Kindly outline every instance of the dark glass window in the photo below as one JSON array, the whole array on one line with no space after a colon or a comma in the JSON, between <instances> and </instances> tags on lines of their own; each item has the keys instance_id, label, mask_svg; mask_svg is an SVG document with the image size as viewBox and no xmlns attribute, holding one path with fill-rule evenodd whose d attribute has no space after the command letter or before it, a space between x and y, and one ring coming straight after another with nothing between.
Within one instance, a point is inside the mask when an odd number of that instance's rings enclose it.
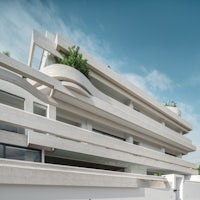
<instances>
[{"instance_id":1,"label":"dark glass window","mask_svg":"<svg viewBox=\"0 0 200 200\"><path fill-rule=\"evenodd\" d=\"M11 106L16 108L21 109L23 110L24 108L24 98L22 98L18 96L8 93L4 91L0 90L0 103Z\"/></svg>"},{"instance_id":2,"label":"dark glass window","mask_svg":"<svg viewBox=\"0 0 200 200\"><path fill-rule=\"evenodd\" d=\"M81 124L77 122L70 120L69 119L58 116L57 115L56 120L69 124L74 126L81 127Z\"/></svg>"},{"instance_id":3,"label":"dark glass window","mask_svg":"<svg viewBox=\"0 0 200 200\"><path fill-rule=\"evenodd\" d=\"M5 144L0 144L0 158L6 158L10 159L23 160L35 162L41 162L41 151L39 150L31 149L20 147L13 146Z\"/></svg>"},{"instance_id":4,"label":"dark glass window","mask_svg":"<svg viewBox=\"0 0 200 200\"><path fill-rule=\"evenodd\" d=\"M133 141L133 144L137 145L141 144L137 141Z\"/></svg>"},{"instance_id":5,"label":"dark glass window","mask_svg":"<svg viewBox=\"0 0 200 200\"><path fill-rule=\"evenodd\" d=\"M38 103L34 102L33 105L33 112L36 114L46 117L47 113L47 107L44 105L42 105Z\"/></svg>"},{"instance_id":6,"label":"dark glass window","mask_svg":"<svg viewBox=\"0 0 200 200\"><path fill-rule=\"evenodd\" d=\"M97 133L98 133L111 137L121 140L125 141L125 139L121 137L108 133L104 131L103 131L93 128L93 131Z\"/></svg>"},{"instance_id":7,"label":"dark glass window","mask_svg":"<svg viewBox=\"0 0 200 200\"><path fill-rule=\"evenodd\" d=\"M0 144L0 158L4 158L4 146Z\"/></svg>"},{"instance_id":8,"label":"dark glass window","mask_svg":"<svg viewBox=\"0 0 200 200\"><path fill-rule=\"evenodd\" d=\"M22 98L18 96L8 93L4 91L0 90L0 103L10 106L20 109L24 110L24 98ZM9 124L0 123L0 130L6 130L4 131L14 132L22 134L24 134L25 131L24 128L8 125Z\"/></svg>"},{"instance_id":9,"label":"dark glass window","mask_svg":"<svg viewBox=\"0 0 200 200\"><path fill-rule=\"evenodd\" d=\"M18 133L23 134L25 133L25 129L20 127L13 126L2 123L0 123L0 130L5 130L6 131Z\"/></svg>"},{"instance_id":10,"label":"dark glass window","mask_svg":"<svg viewBox=\"0 0 200 200\"><path fill-rule=\"evenodd\" d=\"M37 162L41 162L41 152L37 150L28 149L19 147L9 146L5 146L5 158L11 159L22 160Z\"/></svg>"}]
</instances>

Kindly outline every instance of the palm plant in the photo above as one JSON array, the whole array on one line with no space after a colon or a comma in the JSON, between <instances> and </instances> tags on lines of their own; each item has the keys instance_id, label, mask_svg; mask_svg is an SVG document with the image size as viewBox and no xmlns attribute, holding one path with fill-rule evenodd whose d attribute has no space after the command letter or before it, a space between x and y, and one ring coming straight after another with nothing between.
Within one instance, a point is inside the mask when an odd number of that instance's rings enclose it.
<instances>
[{"instance_id":1,"label":"palm plant","mask_svg":"<svg viewBox=\"0 0 200 200\"><path fill-rule=\"evenodd\" d=\"M60 64L63 64L73 67L78 70L88 78L89 78L89 67L86 59L83 59L83 57L81 53L79 53L79 49L81 48L77 46L73 46L68 48L68 55L63 55L63 59L57 58L56 57L56 62Z\"/></svg>"}]
</instances>

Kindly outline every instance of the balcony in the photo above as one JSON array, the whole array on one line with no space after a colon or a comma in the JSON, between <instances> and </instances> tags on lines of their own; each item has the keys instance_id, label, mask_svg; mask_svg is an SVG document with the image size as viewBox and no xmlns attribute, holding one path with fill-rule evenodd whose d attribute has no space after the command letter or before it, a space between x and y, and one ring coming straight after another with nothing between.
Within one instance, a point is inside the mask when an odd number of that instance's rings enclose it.
<instances>
[{"instance_id":1,"label":"balcony","mask_svg":"<svg viewBox=\"0 0 200 200\"><path fill-rule=\"evenodd\" d=\"M188 174L195 174L196 172L194 165L183 160L148 149L122 141L102 135L77 127L53 120L34 114L30 113L7 106L3 105L0 105L0 108L3 114L0 117L0 121L5 122L12 125L17 125L24 128L28 128L30 130L28 136L28 145L38 147L45 149L62 149L67 151L78 152L78 153L96 156L100 158L105 158L122 162L130 163L134 163L144 165L145 162L149 166L158 168L158 166L163 169L172 169L175 171Z\"/></svg>"}]
</instances>

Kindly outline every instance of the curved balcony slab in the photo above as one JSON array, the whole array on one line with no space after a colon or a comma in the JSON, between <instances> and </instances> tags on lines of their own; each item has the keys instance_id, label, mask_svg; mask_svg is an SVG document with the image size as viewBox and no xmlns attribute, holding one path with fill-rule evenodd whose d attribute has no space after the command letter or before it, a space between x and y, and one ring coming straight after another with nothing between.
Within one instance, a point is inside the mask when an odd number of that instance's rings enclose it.
<instances>
[{"instance_id":1,"label":"curved balcony slab","mask_svg":"<svg viewBox=\"0 0 200 200\"><path fill-rule=\"evenodd\" d=\"M46 66L46 67L40 70L42 72L49 76L54 78L62 82L62 85L76 92L85 96L87 96L91 95L99 98L105 101L107 101L111 99L105 95L92 85L92 83L80 72L74 68L66 65L60 64L54 64L52 65Z\"/></svg>"},{"instance_id":2,"label":"curved balcony slab","mask_svg":"<svg viewBox=\"0 0 200 200\"><path fill-rule=\"evenodd\" d=\"M33 86L26 80L21 77L18 75L3 69L0 69L0 80L2 80L8 82L21 88L25 90L29 93L31 94L42 101L46 103L50 103L50 99L47 98L43 93L38 90ZM52 104L52 101L51 102Z\"/></svg>"},{"instance_id":3,"label":"curved balcony slab","mask_svg":"<svg viewBox=\"0 0 200 200\"><path fill-rule=\"evenodd\" d=\"M84 96L88 97L91 95L83 89L83 88L76 84L71 82L66 81L62 81L62 85L68 88L69 89L70 89Z\"/></svg>"}]
</instances>

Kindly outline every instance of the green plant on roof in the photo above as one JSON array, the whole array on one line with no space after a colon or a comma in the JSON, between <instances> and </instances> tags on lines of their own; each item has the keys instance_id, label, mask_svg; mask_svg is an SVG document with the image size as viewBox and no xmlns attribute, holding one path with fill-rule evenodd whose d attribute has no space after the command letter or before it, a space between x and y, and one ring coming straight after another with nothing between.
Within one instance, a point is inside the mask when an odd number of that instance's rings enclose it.
<instances>
[{"instance_id":1,"label":"green plant on roof","mask_svg":"<svg viewBox=\"0 0 200 200\"><path fill-rule=\"evenodd\" d=\"M165 106L177 107L177 103L174 101L169 101L165 103Z\"/></svg>"},{"instance_id":2,"label":"green plant on roof","mask_svg":"<svg viewBox=\"0 0 200 200\"><path fill-rule=\"evenodd\" d=\"M83 59L83 57L81 53L79 53L79 49L81 48L77 46L73 46L68 48L68 55L63 55L63 59L57 58L56 57L56 62L60 64L63 64L73 67L78 70L88 78L89 78L89 67L86 59Z\"/></svg>"},{"instance_id":3,"label":"green plant on roof","mask_svg":"<svg viewBox=\"0 0 200 200\"><path fill-rule=\"evenodd\" d=\"M10 52L8 51L3 51L2 53L7 56L10 57Z\"/></svg>"},{"instance_id":4,"label":"green plant on roof","mask_svg":"<svg viewBox=\"0 0 200 200\"><path fill-rule=\"evenodd\" d=\"M160 172L157 172L156 174L157 176L161 176L164 175Z\"/></svg>"},{"instance_id":5,"label":"green plant on roof","mask_svg":"<svg viewBox=\"0 0 200 200\"><path fill-rule=\"evenodd\" d=\"M200 164L198 168L197 168L199 176L200 174Z\"/></svg>"}]
</instances>

